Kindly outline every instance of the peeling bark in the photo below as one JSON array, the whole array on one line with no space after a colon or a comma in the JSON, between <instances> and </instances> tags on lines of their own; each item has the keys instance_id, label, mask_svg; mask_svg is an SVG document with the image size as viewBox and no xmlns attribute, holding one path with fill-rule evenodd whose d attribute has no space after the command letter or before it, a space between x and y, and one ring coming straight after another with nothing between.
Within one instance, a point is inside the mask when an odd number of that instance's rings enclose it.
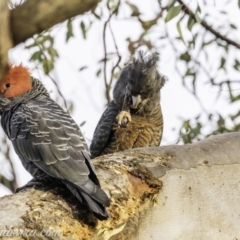
<instances>
[{"instance_id":1,"label":"peeling bark","mask_svg":"<svg viewBox=\"0 0 240 240\"><path fill-rule=\"evenodd\" d=\"M160 239L155 236L165 236L158 232L165 228L168 229L166 237L161 239L180 239L180 235L176 238L171 238L174 228L177 228L186 217L180 208L175 207L186 202L184 211L190 208L191 212L197 211L196 216L201 213L201 208L208 212L207 203L215 200L215 195L212 200L206 196L217 189L217 184L226 184L226 189L230 189L226 196L221 192L222 186L218 186L219 201L222 205L222 196L226 203L230 199L232 204L239 201L238 197L240 188L239 178L229 179L235 174L239 175L237 169L240 169L240 133L230 133L228 134L217 135L196 143L187 145L177 145L149 148L140 148L103 156L95 159L94 161L102 187L111 198L111 206L107 209L111 217L106 221L96 222L84 207L78 205L75 199L65 190L58 189L44 190L29 189L28 191L0 198L0 235L3 228L7 235L7 229L35 230L39 233L48 230L57 231L62 236L34 236L34 239L108 239L144 239L149 233L148 239ZM224 233L224 227L215 233L215 227L210 226L209 233L201 228L207 219L203 218L203 223L198 226L197 220L193 219L182 227L181 231L188 229L191 224L195 223L194 228L189 234L182 234L184 239L192 239L196 234L196 228L200 227L198 233L200 237L194 239L207 239L207 236L212 236L208 239L221 239L213 237ZM207 202L199 208L192 195L194 191L197 198L201 199L200 185L203 192L202 196ZM222 214L218 216L212 216L215 226L221 226L221 216L225 222L228 216ZM233 224L225 224L234 237L238 237ZM27 235L15 237L11 235L11 239L33 239ZM172 195L176 197L176 202L167 204L167 199ZM206 178L208 185L203 182L202 175ZM168 206L167 211L163 211L164 205ZM221 168L226 167L226 174ZM175 215L178 210L181 216ZM214 184L210 185L212 177ZM172 221L174 225L167 226ZM180 184L184 179L185 185ZM190 195L190 202L186 201ZM231 219L233 213L229 212ZM182 187L187 185L187 190ZM171 208L175 210L171 214ZM221 213L222 209L216 213ZM212 231L212 235L207 235ZM5 237L1 239L10 239Z\"/></svg>"},{"instance_id":2,"label":"peeling bark","mask_svg":"<svg viewBox=\"0 0 240 240\"><path fill-rule=\"evenodd\" d=\"M11 11L11 27L14 45L16 45L26 40L34 35L50 28L59 23L76 16L84 13L92 9L94 9L101 0L73 0L69 1L63 0L40 0L36 1L32 0L28 0Z\"/></svg>"},{"instance_id":3,"label":"peeling bark","mask_svg":"<svg viewBox=\"0 0 240 240\"><path fill-rule=\"evenodd\" d=\"M10 15L7 3L7 0L4 0L0 1L0 26L0 82L8 69L8 50L12 47L12 43L10 31L10 22L9 24Z\"/></svg>"}]
</instances>

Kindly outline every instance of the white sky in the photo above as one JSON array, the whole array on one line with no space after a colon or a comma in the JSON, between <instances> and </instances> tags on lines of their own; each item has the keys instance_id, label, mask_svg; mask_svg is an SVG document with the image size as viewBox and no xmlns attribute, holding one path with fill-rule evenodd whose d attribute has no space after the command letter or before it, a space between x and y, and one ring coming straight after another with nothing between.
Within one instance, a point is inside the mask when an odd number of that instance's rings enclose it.
<instances>
[{"instance_id":1,"label":"white sky","mask_svg":"<svg viewBox=\"0 0 240 240\"><path fill-rule=\"evenodd\" d=\"M68 43L65 42L66 26L60 25L53 30L55 37L55 47L58 51L60 57L56 62L56 67L51 76L57 81L64 96L67 100L74 102L74 109L72 116L78 124L86 120L86 124L81 129L89 144L92 137L94 129L101 115L105 108L103 74L100 79L95 76L96 71L100 68L98 62L103 56L103 49L102 36L103 22L96 21L87 35L87 40L83 40L80 28L80 21L84 20L87 25L88 20L88 16L83 16L74 20L74 33L75 37L70 39ZM180 79L174 68L174 61L175 55L171 48L164 42L160 42L159 46L160 52L160 60L159 68L160 72L167 76L169 80L162 90L162 98L161 103L164 116L164 129L162 145L175 144L179 134L171 129L178 129L181 125L181 119L187 119L192 118L203 111L195 98L186 91L183 87ZM122 64L130 57L127 48L126 38L136 39L141 34L141 29L138 22L125 18L130 14L127 7L120 14L120 20L113 20L112 26L117 42L120 54L123 55ZM205 84L207 78L202 74L203 81L199 81L197 85L198 92L203 102L204 107L210 112L220 112L224 117L235 111L238 106L236 104L228 105L228 92L223 92L220 99L216 101L217 89ZM217 5L213 5L214 1L209 1L209 7L205 10L215 16L210 21L216 27L228 21L229 19L239 25L236 20L239 16L239 11L234 0L226 8L224 4L227 1L215 1ZM30 52L24 48L25 44L20 44L8 53L11 61L16 64L22 63L31 69L35 66L29 62L30 56ZM143 19L151 19L157 12L158 6L155 0L141 1L141 6L137 0L130 0L140 7L140 12L143 12ZM23 168L18 158L12 150L11 155L14 161L14 166L17 171L17 179L20 186L26 183L32 177ZM32 75L41 79L54 98L57 96L55 88L50 79L45 76L39 71L34 71ZM152 30L151 39L157 39L164 30L165 27L161 19L158 25ZM222 56L223 52L217 52L212 48L209 64L214 68L214 64L218 64L218 58ZM176 21L172 21L168 26L168 30L171 36L177 36L176 26ZM109 51L114 49L110 35L108 30L107 35L107 42ZM5 173L8 172L8 164L2 164L0 160L0 171ZM220 17L217 13L220 9L227 11L228 15L224 18ZM0 186L0 196L10 193L6 188ZM239 73L233 72L227 74L235 79L239 79ZM226 73L219 71L218 75L221 80L225 79ZM183 35L187 37L190 33L182 25ZM81 72L77 70L86 64L89 68ZM233 57L238 54L238 51L230 51L229 55ZM180 42L177 47L180 52L185 47ZM236 40L239 39L239 34L232 34L231 37ZM213 126L206 126L206 131L212 127ZM195 32L199 31L196 26ZM240 87L236 91L240 92ZM224 27L221 31L225 32Z\"/></svg>"}]
</instances>

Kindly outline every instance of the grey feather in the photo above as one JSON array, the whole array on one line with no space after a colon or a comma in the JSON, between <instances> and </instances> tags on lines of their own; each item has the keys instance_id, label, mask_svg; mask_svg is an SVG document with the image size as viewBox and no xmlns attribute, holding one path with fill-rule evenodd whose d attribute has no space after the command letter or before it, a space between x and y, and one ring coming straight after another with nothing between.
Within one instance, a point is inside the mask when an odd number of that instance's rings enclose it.
<instances>
[{"instance_id":1,"label":"grey feather","mask_svg":"<svg viewBox=\"0 0 240 240\"><path fill-rule=\"evenodd\" d=\"M6 100L0 95L0 113L2 114L1 123L4 130L7 135L12 142L15 150L22 162L25 168L32 174L34 178L41 180L43 177L52 179L52 181L61 182L82 202L88 205L98 219L106 219L108 216L105 207L110 205L108 197L101 188L94 168L91 164L87 145L78 126L70 116L57 104L51 99L44 86L36 79L32 78L33 89L11 101Z\"/></svg>"}]
</instances>

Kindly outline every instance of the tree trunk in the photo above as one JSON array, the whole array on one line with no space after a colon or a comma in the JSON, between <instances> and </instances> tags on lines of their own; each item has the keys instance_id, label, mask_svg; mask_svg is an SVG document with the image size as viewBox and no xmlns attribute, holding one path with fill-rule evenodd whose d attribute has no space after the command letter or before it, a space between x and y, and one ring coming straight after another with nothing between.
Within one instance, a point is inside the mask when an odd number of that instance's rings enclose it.
<instances>
[{"instance_id":1,"label":"tree trunk","mask_svg":"<svg viewBox=\"0 0 240 240\"><path fill-rule=\"evenodd\" d=\"M94 162L102 187L111 198L111 204L108 210L110 218L106 221L96 223L82 206L77 205L75 200L70 194L58 189L42 191L33 189L1 198L0 205L0 235L6 235L1 239L6 239L10 235L12 239L105 239L130 239L152 239L161 240L182 239L186 240L199 239L238 239L240 235L239 221L240 211L240 179L239 175L240 169L240 133L231 133L227 134L217 135L196 143L187 145L177 145L149 148L141 148L98 157Z\"/></svg>"},{"instance_id":2,"label":"tree trunk","mask_svg":"<svg viewBox=\"0 0 240 240\"><path fill-rule=\"evenodd\" d=\"M12 43L10 29L10 22L9 24L10 16L10 12L8 8L7 1L8 0L1 0L0 3L0 83L3 77L6 73L8 69L8 58L7 54L9 49L12 48Z\"/></svg>"}]
</instances>

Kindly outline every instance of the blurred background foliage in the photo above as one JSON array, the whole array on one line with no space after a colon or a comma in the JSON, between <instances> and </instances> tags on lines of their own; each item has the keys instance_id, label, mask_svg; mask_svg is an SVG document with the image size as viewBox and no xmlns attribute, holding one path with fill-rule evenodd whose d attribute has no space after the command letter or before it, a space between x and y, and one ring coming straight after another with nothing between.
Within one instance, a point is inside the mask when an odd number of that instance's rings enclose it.
<instances>
[{"instance_id":1,"label":"blurred background foliage","mask_svg":"<svg viewBox=\"0 0 240 240\"><path fill-rule=\"evenodd\" d=\"M195 0L177 0L167 1L155 0L158 6L150 19L145 19L143 11L140 7L142 1L120 0L103 0L97 7L85 15L70 19L61 25L66 29L65 40L67 45L70 39L75 37L76 31L80 31L82 38L78 41L89 41L89 33L96 22L101 23L102 29L102 43L103 53L102 57L98 62L98 68L95 74L96 78L104 82L104 95L107 103L111 102L111 92L114 82L123 66L121 53L118 46L113 28L111 24L113 20L122 18L120 13L124 10L125 20L139 22L140 34L133 39L130 35L125 39L129 55L134 54L140 47L152 52L158 52L161 60L161 51L168 47L174 52L174 60L168 64L174 64L174 69L178 75L182 85L198 102L202 109L201 113L191 119L186 119L181 115L182 126L174 131L178 132L179 138L174 142L185 144L195 142L211 135L240 130L240 108L227 117L217 112L210 112L204 108L202 103L204 96L199 94L198 87L200 82L206 85L210 85L215 93L216 101L221 98L223 92L227 93L229 106L234 103L240 104L240 81L239 77L240 63L240 54L238 54L240 47L239 28L238 19L232 19L228 6L234 4L236 9L240 9L240 1L222 0L219 8L217 1ZM44 32L34 37L30 43L24 47L32 53L29 61L33 62L37 68L42 68L45 74L51 78L64 102L70 112L75 103L67 103L57 84L50 75L55 66L55 62L59 57L59 49L55 45L55 38L53 30L48 28ZM1 166L5 166L0 169L0 183L13 191L17 187L16 177L5 136L0 138ZM79 66L79 71L88 71L88 65ZM109 40L116 50L108 50ZM78 30L73 26L76 21L79 26ZM11 175L10 179L5 176L5 172Z\"/></svg>"}]
</instances>

